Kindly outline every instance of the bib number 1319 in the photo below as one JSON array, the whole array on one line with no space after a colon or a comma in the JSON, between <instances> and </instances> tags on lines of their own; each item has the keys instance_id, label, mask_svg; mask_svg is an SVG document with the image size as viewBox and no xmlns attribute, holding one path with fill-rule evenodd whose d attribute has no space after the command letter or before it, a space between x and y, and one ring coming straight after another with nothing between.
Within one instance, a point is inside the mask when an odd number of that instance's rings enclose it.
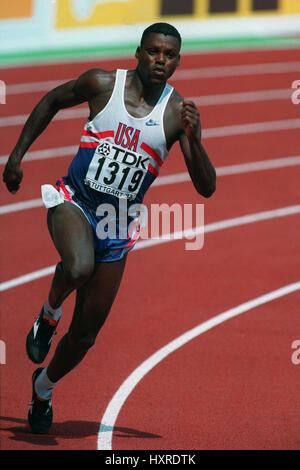
<instances>
[{"instance_id":1,"label":"bib number 1319","mask_svg":"<svg viewBox=\"0 0 300 470\"><path fill-rule=\"evenodd\" d=\"M84 182L94 189L102 192L114 194L118 197L125 197L130 199L134 199L138 191L147 172L148 162L149 159L134 152L129 152L118 146L113 145L105 140L98 146L90 163Z\"/></svg>"},{"instance_id":2,"label":"bib number 1319","mask_svg":"<svg viewBox=\"0 0 300 470\"><path fill-rule=\"evenodd\" d=\"M115 161L111 161L107 164L106 173L105 171L106 176L103 176L103 182L108 185L113 185L118 178L118 183L116 189L122 190L126 182L128 183L128 177L129 173L132 173L130 167L121 165ZM130 184L128 184L128 189L131 192L135 192L139 185L144 174L143 170L135 170L133 174L130 175ZM106 157L101 157L98 161L99 166L98 167L95 176L95 180L98 181L106 161Z\"/></svg>"}]
</instances>

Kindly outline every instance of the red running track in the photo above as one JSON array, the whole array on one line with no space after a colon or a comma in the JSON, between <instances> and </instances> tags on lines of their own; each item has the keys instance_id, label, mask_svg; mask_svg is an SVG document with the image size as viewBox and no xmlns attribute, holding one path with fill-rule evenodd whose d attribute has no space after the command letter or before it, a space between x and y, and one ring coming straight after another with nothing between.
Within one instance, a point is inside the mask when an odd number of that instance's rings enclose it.
<instances>
[{"instance_id":1,"label":"red running track","mask_svg":"<svg viewBox=\"0 0 300 470\"><path fill-rule=\"evenodd\" d=\"M299 281L298 266L299 215L295 214L224 229L205 234L203 250L187 252L184 239L133 251L130 255L118 297L94 347L81 364L58 384L53 397L54 423L49 436L36 436L29 432L26 419L31 395L31 375L35 367L27 358L24 345L26 336L48 292L50 277L44 277L1 292L1 339L6 343L6 364L1 364L1 448L17 450L74 450L97 449L100 422L114 394L133 371L155 352L188 330L242 303L295 282ZM176 350L150 370L132 391L117 415L112 437L112 450L158 449L162 450L191 449L299 449L299 410L298 389L299 365L292 363L292 342L300 338L298 314L299 295L297 291L273 300L217 325ZM299 186L300 168L295 166L218 177L216 195L205 201L197 195L190 182L152 187L146 197L145 203L205 204L205 224L297 205L300 194ZM1 282L56 264L58 258L46 229L44 208L40 207L2 215ZM299 128L207 139L203 143L216 167L299 155ZM300 109L288 100L270 101L201 107L203 128L298 118ZM185 97L211 94L287 88L298 78L295 73L178 81L174 84ZM40 197L40 184L53 182L65 173L71 156L23 163L25 179L19 193L15 197L1 190L1 206ZM182 69L273 62L292 62L295 58L296 50L260 51L187 55L182 62ZM70 78L93 65L86 64L50 65L1 70L1 78L11 85L15 83ZM39 150L77 144L84 120L54 121L31 149ZM28 114L42 93L34 93L23 96L11 95L2 115L9 116ZM3 155L9 154L22 126L0 128ZM162 171L166 175L185 171L183 160L176 145ZM70 323L74 299L72 295L65 303L63 317L50 354ZM105 61L99 65L108 68L133 66L133 60Z\"/></svg>"}]
</instances>

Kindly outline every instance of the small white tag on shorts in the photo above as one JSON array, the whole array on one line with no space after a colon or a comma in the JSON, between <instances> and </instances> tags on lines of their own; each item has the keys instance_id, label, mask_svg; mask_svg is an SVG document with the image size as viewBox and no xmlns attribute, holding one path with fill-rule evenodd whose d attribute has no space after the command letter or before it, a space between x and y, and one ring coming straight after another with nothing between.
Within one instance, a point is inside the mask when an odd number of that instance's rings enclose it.
<instances>
[{"instance_id":1,"label":"small white tag on shorts","mask_svg":"<svg viewBox=\"0 0 300 470\"><path fill-rule=\"evenodd\" d=\"M46 184L41 186L42 197L43 201L45 207L48 208L54 207L64 202L64 198L63 197L52 185Z\"/></svg>"}]
</instances>

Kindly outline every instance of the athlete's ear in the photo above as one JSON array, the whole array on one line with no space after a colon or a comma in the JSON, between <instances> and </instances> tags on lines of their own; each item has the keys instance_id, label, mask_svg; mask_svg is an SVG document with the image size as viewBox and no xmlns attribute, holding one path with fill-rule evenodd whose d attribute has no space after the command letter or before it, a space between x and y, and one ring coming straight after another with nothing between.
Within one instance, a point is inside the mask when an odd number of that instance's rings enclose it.
<instances>
[{"instance_id":1,"label":"athlete's ear","mask_svg":"<svg viewBox=\"0 0 300 470\"><path fill-rule=\"evenodd\" d=\"M139 57L140 51L140 47L139 46L136 50L135 57L137 60Z\"/></svg>"},{"instance_id":2,"label":"athlete's ear","mask_svg":"<svg viewBox=\"0 0 300 470\"><path fill-rule=\"evenodd\" d=\"M180 66L180 63L181 57L179 53L176 66L178 66L176 67Z\"/></svg>"}]
</instances>

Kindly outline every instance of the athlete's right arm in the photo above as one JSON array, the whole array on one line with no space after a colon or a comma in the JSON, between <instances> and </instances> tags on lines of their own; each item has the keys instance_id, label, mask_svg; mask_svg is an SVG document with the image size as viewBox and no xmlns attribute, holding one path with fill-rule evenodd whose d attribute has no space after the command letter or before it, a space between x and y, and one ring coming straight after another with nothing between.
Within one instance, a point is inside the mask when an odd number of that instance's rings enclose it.
<instances>
[{"instance_id":1,"label":"athlete's right arm","mask_svg":"<svg viewBox=\"0 0 300 470\"><path fill-rule=\"evenodd\" d=\"M6 184L7 188L10 192L15 193L19 189L23 174L21 163L23 157L31 145L45 129L59 110L77 105L89 100L94 94L99 93L99 78L97 70L93 69L81 75L77 80L73 80L59 86L47 93L39 102L35 107L29 116L25 124L18 140L6 164L3 174L3 180Z\"/></svg>"}]
</instances>

